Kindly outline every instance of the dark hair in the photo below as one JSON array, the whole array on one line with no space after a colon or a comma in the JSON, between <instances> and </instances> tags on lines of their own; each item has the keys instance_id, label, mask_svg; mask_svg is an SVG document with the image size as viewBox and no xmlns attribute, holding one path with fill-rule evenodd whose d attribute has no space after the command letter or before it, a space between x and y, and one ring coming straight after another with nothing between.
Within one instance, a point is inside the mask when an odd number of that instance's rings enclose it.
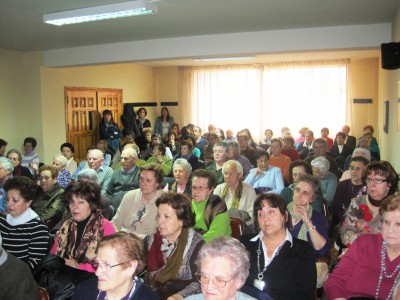
<instances>
[{"instance_id":1,"label":"dark hair","mask_svg":"<svg viewBox=\"0 0 400 300\"><path fill-rule=\"evenodd\" d=\"M391 195L383 199L381 205L379 209L380 216L382 217L385 212L388 212L398 210L400 209L400 195L396 194L392 195Z\"/></svg>"},{"instance_id":2,"label":"dark hair","mask_svg":"<svg viewBox=\"0 0 400 300\"><path fill-rule=\"evenodd\" d=\"M269 161L270 156L267 151L263 150L264 149L260 149L256 151L254 155L254 157L257 161L260 157L265 156L266 156Z\"/></svg>"},{"instance_id":3,"label":"dark hair","mask_svg":"<svg viewBox=\"0 0 400 300\"><path fill-rule=\"evenodd\" d=\"M122 131L122 135L125 137L129 135L131 135L133 140L134 140L136 136L134 131L131 129L124 128Z\"/></svg>"},{"instance_id":4,"label":"dark hair","mask_svg":"<svg viewBox=\"0 0 400 300\"><path fill-rule=\"evenodd\" d=\"M173 193L169 192L164 194L156 200L156 206L158 207L162 204L167 204L171 206L175 210L178 220L183 221L183 228L187 228L195 226L195 215L191 208L191 201L185 194L181 194Z\"/></svg>"},{"instance_id":5,"label":"dark hair","mask_svg":"<svg viewBox=\"0 0 400 300\"><path fill-rule=\"evenodd\" d=\"M208 180L208 185L207 183L209 189L215 188L216 184L216 179L214 173L208 170L202 169L198 169L194 171L192 175L192 179L196 177L205 178L209 179Z\"/></svg>"},{"instance_id":6,"label":"dark hair","mask_svg":"<svg viewBox=\"0 0 400 300\"><path fill-rule=\"evenodd\" d=\"M294 168L297 167L303 167L306 173L310 175L312 175L313 174L311 165L307 162L303 160L295 160L290 163L289 170L290 182L293 183L293 175L292 173Z\"/></svg>"},{"instance_id":7,"label":"dark hair","mask_svg":"<svg viewBox=\"0 0 400 300\"><path fill-rule=\"evenodd\" d=\"M161 120L163 120L163 116L162 112L163 110L167 111L168 115L167 113L166 121L169 122L170 120L170 116L168 108L164 106L164 107L161 108L161 113L160 117L161 115Z\"/></svg>"},{"instance_id":8,"label":"dark hair","mask_svg":"<svg viewBox=\"0 0 400 300\"><path fill-rule=\"evenodd\" d=\"M8 142L2 139L0 139L0 148L4 146L7 146L8 144Z\"/></svg>"},{"instance_id":9,"label":"dark hair","mask_svg":"<svg viewBox=\"0 0 400 300\"><path fill-rule=\"evenodd\" d=\"M52 175L52 179L53 179L58 177L58 171L54 166L50 165L44 165L39 168L39 174L44 171L50 171L51 175Z\"/></svg>"},{"instance_id":10,"label":"dark hair","mask_svg":"<svg viewBox=\"0 0 400 300\"><path fill-rule=\"evenodd\" d=\"M373 161L368 164L366 172L366 176L372 174L378 174L386 178L387 183L390 184L388 195L391 195L398 191L398 186L399 176L396 172L392 165L387 161Z\"/></svg>"},{"instance_id":11,"label":"dark hair","mask_svg":"<svg viewBox=\"0 0 400 300\"><path fill-rule=\"evenodd\" d=\"M102 114L103 114L102 120L104 123L104 119L105 115L110 115L111 117L110 122L113 124L115 124L112 113L112 111L107 109L105 110L104 110Z\"/></svg>"},{"instance_id":12,"label":"dark hair","mask_svg":"<svg viewBox=\"0 0 400 300\"><path fill-rule=\"evenodd\" d=\"M162 144L156 144L153 149L156 149L160 151L163 156L165 155L166 151L166 147Z\"/></svg>"},{"instance_id":13,"label":"dark hair","mask_svg":"<svg viewBox=\"0 0 400 300\"><path fill-rule=\"evenodd\" d=\"M374 127L371 125L367 125L363 127L363 132L367 130L368 128L370 130L373 135L374 131Z\"/></svg>"},{"instance_id":14,"label":"dark hair","mask_svg":"<svg viewBox=\"0 0 400 300\"><path fill-rule=\"evenodd\" d=\"M98 244L96 251L96 254L100 248L109 246L115 250L117 254L118 261L127 262L134 260L138 261L137 262L137 266L135 271L133 275L134 276L142 271L146 265L146 257L144 249L144 244L142 240L133 233L123 232L118 232L113 234L103 237Z\"/></svg>"},{"instance_id":15,"label":"dark hair","mask_svg":"<svg viewBox=\"0 0 400 300\"><path fill-rule=\"evenodd\" d=\"M356 157L352 157L350 161L350 163L354 161L355 162L360 162L364 164L366 167L369 163L369 160L366 158L362 156L354 156Z\"/></svg>"},{"instance_id":16,"label":"dark hair","mask_svg":"<svg viewBox=\"0 0 400 300\"><path fill-rule=\"evenodd\" d=\"M62 151L63 148L66 147L70 149L73 154L75 150L73 145L71 143L65 142L67 143L63 143L60 147L60 151Z\"/></svg>"},{"instance_id":17,"label":"dark hair","mask_svg":"<svg viewBox=\"0 0 400 300\"><path fill-rule=\"evenodd\" d=\"M322 190L321 188L319 179L311 175L307 174L302 174L304 175L300 175L297 183L296 184L296 185L301 182L304 182L309 184L312 188L314 194L313 197L313 201L318 198L322 197Z\"/></svg>"},{"instance_id":18,"label":"dark hair","mask_svg":"<svg viewBox=\"0 0 400 300\"><path fill-rule=\"evenodd\" d=\"M273 135L273 131L271 129L267 129L264 131L264 135L267 131L271 132L271 135Z\"/></svg>"},{"instance_id":19,"label":"dark hair","mask_svg":"<svg viewBox=\"0 0 400 300\"><path fill-rule=\"evenodd\" d=\"M327 141L325 139L321 138L318 138L314 140L314 144L319 143L317 144L322 144L326 149L327 147Z\"/></svg>"},{"instance_id":20,"label":"dark hair","mask_svg":"<svg viewBox=\"0 0 400 300\"><path fill-rule=\"evenodd\" d=\"M37 142L35 138L31 137L28 137L24 139L24 146L26 143L30 143L32 145L33 149L35 149L37 145Z\"/></svg>"},{"instance_id":21,"label":"dark hair","mask_svg":"<svg viewBox=\"0 0 400 300\"><path fill-rule=\"evenodd\" d=\"M291 136L287 136L283 138L283 142L289 142L292 146L293 147L295 143L294 138Z\"/></svg>"},{"instance_id":22,"label":"dark hair","mask_svg":"<svg viewBox=\"0 0 400 300\"><path fill-rule=\"evenodd\" d=\"M270 144L273 145L271 144L275 142L279 143L280 147L282 147L282 141L281 140L277 138L273 138L272 140L271 138Z\"/></svg>"},{"instance_id":23,"label":"dark hair","mask_svg":"<svg viewBox=\"0 0 400 300\"><path fill-rule=\"evenodd\" d=\"M186 140L190 140L192 144L192 148L194 148L196 145L196 141L194 137L195 136L189 135L187 136L186 136L185 140L188 141Z\"/></svg>"},{"instance_id":24,"label":"dark hair","mask_svg":"<svg viewBox=\"0 0 400 300\"><path fill-rule=\"evenodd\" d=\"M343 138L344 140L346 138L346 134L343 132L339 132L336 134L336 138L339 136Z\"/></svg>"},{"instance_id":25,"label":"dark hair","mask_svg":"<svg viewBox=\"0 0 400 300\"><path fill-rule=\"evenodd\" d=\"M145 112L145 116L147 116L147 110L143 107L142 107L137 110L137 114L138 116L140 112L143 111Z\"/></svg>"},{"instance_id":26,"label":"dark hair","mask_svg":"<svg viewBox=\"0 0 400 300\"><path fill-rule=\"evenodd\" d=\"M272 193L264 193L260 195L259 195L255 201L254 203L253 216L254 224L255 228L259 231L260 229L258 221L258 212L263 209L262 201L266 201L270 207L274 208L278 208L280 212L282 215L286 215L286 203L284 199L279 195Z\"/></svg>"},{"instance_id":27,"label":"dark hair","mask_svg":"<svg viewBox=\"0 0 400 300\"><path fill-rule=\"evenodd\" d=\"M221 134L221 140L224 140L225 138L225 133L223 129L219 128L217 128Z\"/></svg>"},{"instance_id":28,"label":"dark hair","mask_svg":"<svg viewBox=\"0 0 400 300\"><path fill-rule=\"evenodd\" d=\"M164 174L162 169L161 166L153 163L149 163L142 165L140 168L140 172L143 172L144 170L151 171L153 172L156 179L156 182L160 185L159 188L161 187L161 183L163 182L164 178Z\"/></svg>"},{"instance_id":29,"label":"dark hair","mask_svg":"<svg viewBox=\"0 0 400 300\"><path fill-rule=\"evenodd\" d=\"M6 181L3 187L6 193L10 190L15 190L19 191L20 194L23 199L27 202L31 200L35 200L38 192L38 187L36 183L30 179L24 176L18 176L11 178Z\"/></svg>"},{"instance_id":30,"label":"dark hair","mask_svg":"<svg viewBox=\"0 0 400 300\"><path fill-rule=\"evenodd\" d=\"M89 181L79 180L77 181L72 181L65 191L65 195L66 203L69 204L73 196L79 197L86 200L89 204L92 214L98 209L100 209L101 205L100 201L101 191L101 186L96 183ZM68 204L67 206L68 211L70 206Z\"/></svg>"},{"instance_id":31,"label":"dark hair","mask_svg":"<svg viewBox=\"0 0 400 300\"><path fill-rule=\"evenodd\" d=\"M181 147L186 145L186 147L187 145L190 151L193 149L193 145L192 143L185 140L183 140L180 144Z\"/></svg>"},{"instance_id":32,"label":"dark hair","mask_svg":"<svg viewBox=\"0 0 400 300\"><path fill-rule=\"evenodd\" d=\"M210 137L214 137L217 141L218 138L218 135L216 133L212 132L208 132L206 135L206 137L207 141Z\"/></svg>"}]
</instances>

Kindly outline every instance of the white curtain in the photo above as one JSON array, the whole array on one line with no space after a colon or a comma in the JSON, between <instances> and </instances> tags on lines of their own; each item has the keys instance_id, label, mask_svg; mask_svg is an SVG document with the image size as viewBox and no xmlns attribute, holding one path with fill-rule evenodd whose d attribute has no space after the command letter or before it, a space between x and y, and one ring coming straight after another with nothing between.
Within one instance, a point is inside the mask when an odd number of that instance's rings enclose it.
<instances>
[{"instance_id":1,"label":"white curtain","mask_svg":"<svg viewBox=\"0 0 400 300\"><path fill-rule=\"evenodd\" d=\"M183 88L186 101L184 105L188 110L184 122L198 124L206 132L208 124L213 123L218 128L231 129L235 132L244 128L249 128L255 140L262 138L265 129L269 128L273 130L276 137L280 136L281 127L286 126L290 128L295 139L298 135L298 130L302 127L306 126L313 130L316 137L320 137L320 128L325 127L330 128L332 137L345 124L346 118L347 84L347 69L348 61L330 61L326 62L310 62L255 65L239 65L184 68L183 73L184 82L189 86Z\"/></svg>"}]
</instances>

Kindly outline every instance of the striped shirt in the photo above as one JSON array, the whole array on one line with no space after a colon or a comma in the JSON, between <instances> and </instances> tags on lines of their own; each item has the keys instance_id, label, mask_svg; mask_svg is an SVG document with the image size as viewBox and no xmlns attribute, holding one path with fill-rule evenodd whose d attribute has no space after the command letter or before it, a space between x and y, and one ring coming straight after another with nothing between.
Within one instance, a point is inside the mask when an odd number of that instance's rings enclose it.
<instances>
[{"instance_id":1,"label":"striped shirt","mask_svg":"<svg viewBox=\"0 0 400 300\"><path fill-rule=\"evenodd\" d=\"M28 264L32 270L48 252L49 254L49 240L48 229L46 225L44 225L42 221L36 218L32 219L26 223L14 226L10 225L6 220L5 217L0 217L0 230L3 241L3 248L7 251Z\"/></svg>"}]
</instances>

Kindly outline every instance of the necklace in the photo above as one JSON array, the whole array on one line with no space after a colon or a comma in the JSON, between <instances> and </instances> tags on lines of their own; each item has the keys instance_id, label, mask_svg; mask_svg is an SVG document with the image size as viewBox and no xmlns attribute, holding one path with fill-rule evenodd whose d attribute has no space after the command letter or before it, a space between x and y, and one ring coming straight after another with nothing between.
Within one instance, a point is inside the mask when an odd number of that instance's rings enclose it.
<instances>
[{"instance_id":1,"label":"necklace","mask_svg":"<svg viewBox=\"0 0 400 300\"><path fill-rule=\"evenodd\" d=\"M270 260L269 258L268 261L269 263L265 266L264 266L263 270L260 270L261 266L260 265L261 243L261 238L259 238L259 243L257 253L257 262L258 276L257 274L258 279L255 279L252 285L261 291L263 291L266 283L267 282L263 281L264 275L263 273L266 271L268 266L279 253L280 249L281 249L285 242L282 243L278 248Z\"/></svg>"},{"instance_id":2,"label":"necklace","mask_svg":"<svg viewBox=\"0 0 400 300\"><path fill-rule=\"evenodd\" d=\"M394 290L394 289L399 281L400 277L400 271L399 273L400 268L400 264L397 265L395 269L391 274L387 274L386 271L386 266L385 262L386 258L386 243L387 242L383 241L381 251L381 269L375 295L375 299L379 299L379 294L381 283L383 279L383 277L387 279L391 279L395 276L396 272L397 274L394 281L390 291L386 299L387 300L391 299L391 296Z\"/></svg>"}]
</instances>

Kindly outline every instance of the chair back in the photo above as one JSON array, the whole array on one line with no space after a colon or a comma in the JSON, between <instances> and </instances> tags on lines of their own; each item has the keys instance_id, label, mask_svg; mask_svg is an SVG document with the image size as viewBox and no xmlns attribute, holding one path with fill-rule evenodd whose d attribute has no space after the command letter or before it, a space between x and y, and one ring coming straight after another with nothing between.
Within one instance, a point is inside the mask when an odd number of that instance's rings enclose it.
<instances>
[{"instance_id":1,"label":"chair back","mask_svg":"<svg viewBox=\"0 0 400 300\"><path fill-rule=\"evenodd\" d=\"M50 300L49 294L48 293L46 289L42 287L38 287L38 299L41 300Z\"/></svg>"},{"instance_id":2,"label":"chair back","mask_svg":"<svg viewBox=\"0 0 400 300\"><path fill-rule=\"evenodd\" d=\"M243 221L237 218L230 218L230 224L232 232L232 237L239 239L244 233L244 225Z\"/></svg>"}]
</instances>

